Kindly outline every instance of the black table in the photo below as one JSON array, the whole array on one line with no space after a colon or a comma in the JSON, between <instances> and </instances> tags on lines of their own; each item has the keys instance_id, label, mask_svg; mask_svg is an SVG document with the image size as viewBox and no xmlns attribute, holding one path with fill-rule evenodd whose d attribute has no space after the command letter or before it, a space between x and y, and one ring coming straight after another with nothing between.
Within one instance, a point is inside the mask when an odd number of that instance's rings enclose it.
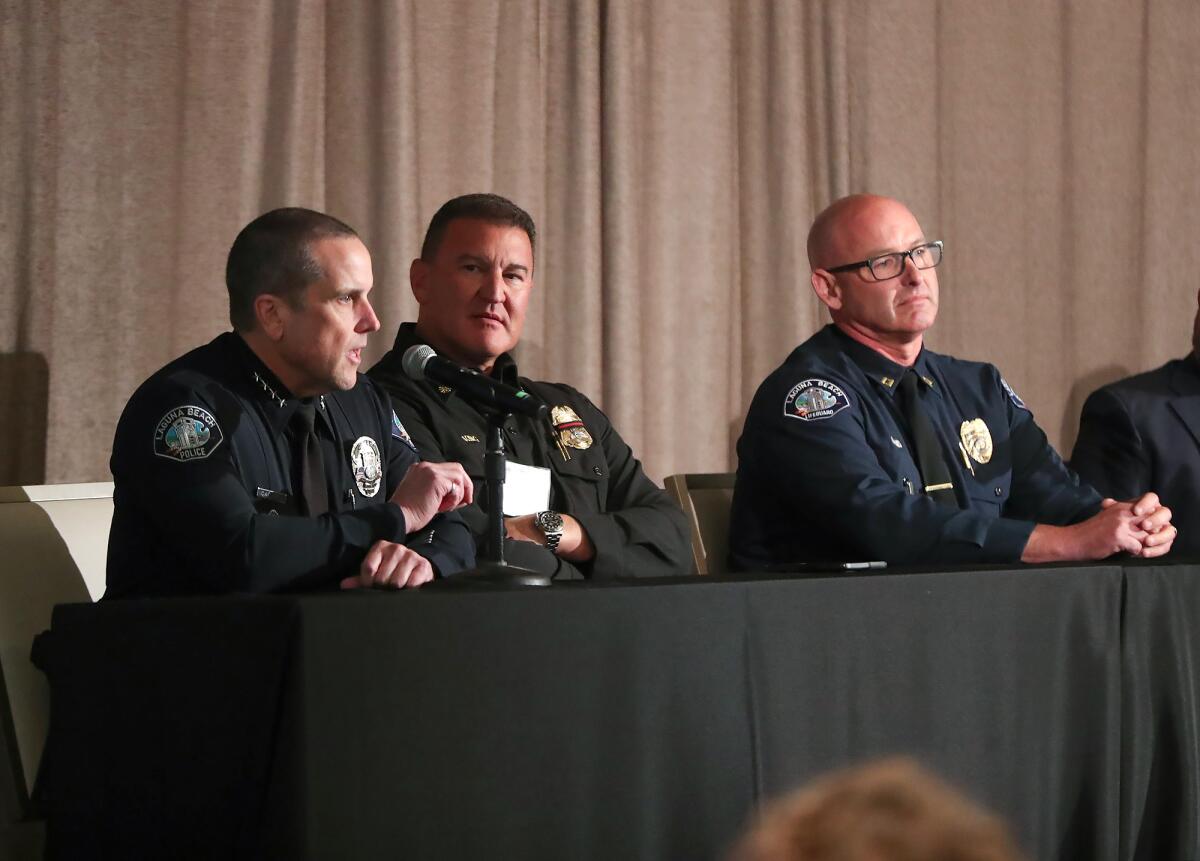
<instances>
[{"instance_id":1,"label":"black table","mask_svg":"<svg viewBox=\"0 0 1200 861\"><path fill-rule=\"evenodd\" d=\"M1200 566L1149 566L1127 567L1122 660L1122 753L1121 858L1154 861L1161 859L1200 859Z\"/></svg>"},{"instance_id":2,"label":"black table","mask_svg":"<svg viewBox=\"0 0 1200 861\"><path fill-rule=\"evenodd\" d=\"M383 593L140 601L58 607L48 648L53 701L47 777L50 857L164 857L693 859L721 857L758 800L791 789L824 770L888 753L910 752L1009 820L1023 846L1037 859L1192 859L1199 857L1197 690L1200 686L1199 568L1113 565L829 578L559 585L546 590Z\"/></svg>"}]
</instances>

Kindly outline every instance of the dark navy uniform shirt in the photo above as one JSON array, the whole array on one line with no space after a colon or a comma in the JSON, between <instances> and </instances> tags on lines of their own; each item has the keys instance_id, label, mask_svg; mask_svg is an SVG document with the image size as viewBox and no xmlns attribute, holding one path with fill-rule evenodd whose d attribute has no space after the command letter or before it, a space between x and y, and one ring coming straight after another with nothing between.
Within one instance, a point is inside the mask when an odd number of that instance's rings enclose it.
<instances>
[{"instance_id":1,"label":"dark navy uniform shirt","mask_svg":"<svg viewBox=\"0 0 1200 861\"><path fill-rule=\"evenodd\" d=\"M892 564L1018 562L1035 524L1069 525L1100 511L1100 497L1065 466L1030 413L992 365L955 359L923 349L913 367L920 376L921 400L939 436L960 508L945 506L923 494L912 441L896 396L899 379L908 370L829 325L796 349L757 389L738 446L739 463L731 519L731 563L735 570L761 570L768 565L802 561L884 560Z\"/></svg>"},{"instance_id":2,"label":"dark navy uniform shirt","mask_svg":"<svg viewBox=\"0 0 1200 861\"><path fill-rule=\"evenodd\" d=\"M139 387L127 405L117 427L111 464L115 485L107 567L107 597L213 593L335 587L341 578L355 574L367 550L380 538L406 544L428 559L443 576L474 564L474 543L458 515L439 515L423 530L408 536L400 507L386 503L407 470L419 457L380 389L363 376L352 389L318 397L316 426L327 478L330 512L313 518L300 515L296 451L288 425L298 403L237 334L228 333L168 364Z\"/></svg>"},{"instance_id":3,"label":"dark navy uniform shirt","mask_svg":"<svg viewBox=\"0 0 1200 861\"><path fill-rule=\"evenodd\" d=\"M506 540L506 561L565 579L687 575L692 568L688 525L678 505L644 473L639 461L605 416L589 399L570 386L520 378L513 358L505 353L496 360L492 375L510 385L524 388L551 407L551 421L513 415L505 423L505 447L511 461L551 470L550 509L576 517L594 544L597 555L589 562L575 564L551 554L546 548L528 541ZM409 347L423 343L410 322L401 325L393 349L367 372L391 393L394 407L427 460L460 462L475 482L475 503L460 510L477 541L482 542L487 528L483 486L487 420L472 404L452 389L410 379L402 369L402 356Z\"/></svg>"}]
</instances>

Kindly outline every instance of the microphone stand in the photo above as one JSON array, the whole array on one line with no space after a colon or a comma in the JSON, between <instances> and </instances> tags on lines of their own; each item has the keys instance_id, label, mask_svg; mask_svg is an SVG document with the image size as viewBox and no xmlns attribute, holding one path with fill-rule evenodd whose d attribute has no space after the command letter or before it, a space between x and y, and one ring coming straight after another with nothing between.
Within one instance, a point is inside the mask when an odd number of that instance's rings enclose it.
<instances>
[{"instance_id":1,"label":"microphone stand","mask_svg":"<svg viewBox=\"0 0 1200 861\"><path fill-rule=\"evenodd\" d=\"M511 413L488 409L486 413L488 420L487 438L485 456L485 490L488 521L485 544L474 568L426 584L424 588L436 585L450 587L481 583L506 587L540 587L552 585L551 576L506 562L504 556L505 531L503 509L503 496L506 473L506 458L504 446L503 425Z\"/></svg>"}]
</instances>

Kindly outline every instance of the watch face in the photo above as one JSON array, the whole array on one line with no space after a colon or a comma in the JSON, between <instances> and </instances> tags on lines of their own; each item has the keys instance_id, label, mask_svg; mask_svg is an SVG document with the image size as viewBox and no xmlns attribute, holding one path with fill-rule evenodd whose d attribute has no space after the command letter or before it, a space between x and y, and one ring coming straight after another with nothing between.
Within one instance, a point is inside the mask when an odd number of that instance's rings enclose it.
<instances>
[{"instance_id":1,"label":"watch face","mask_svg":"<svg viewBox=\"0 0 1200 861\"><path fill-rule=\"evenodd\" d=\"M556 533L562 531L564 523L562 517L557 512L549 511L543 511L538 514L536 520L537 524L542 531L548 533Z\"/></svg>"}]
</instances>

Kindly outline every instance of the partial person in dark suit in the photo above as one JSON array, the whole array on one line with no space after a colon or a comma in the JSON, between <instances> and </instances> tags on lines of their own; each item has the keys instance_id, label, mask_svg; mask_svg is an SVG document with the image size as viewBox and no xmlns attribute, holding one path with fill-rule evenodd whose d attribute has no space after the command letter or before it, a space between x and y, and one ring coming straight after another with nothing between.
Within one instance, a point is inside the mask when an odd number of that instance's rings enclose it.
<instances>
[{"instance_id":1,"label":"partial person in dark suit","mask_svg":"<svg viewBox=\"0 0 1200 861\"><path fill-rule=\"evenodd\" d=\"M1153 487L1164 504L1171 508L1178 533L1169 558L1200 557L1200 530L1188 528L1200 518L1200 318L1198 308L1193 330L1193 351L1183 358L1170 361L1159 368L1103 386L1088 397L1082 410L1079 435L1069 463L1087 481L1108 497L1125 498Z\"/></svg>"}]
</instances>

